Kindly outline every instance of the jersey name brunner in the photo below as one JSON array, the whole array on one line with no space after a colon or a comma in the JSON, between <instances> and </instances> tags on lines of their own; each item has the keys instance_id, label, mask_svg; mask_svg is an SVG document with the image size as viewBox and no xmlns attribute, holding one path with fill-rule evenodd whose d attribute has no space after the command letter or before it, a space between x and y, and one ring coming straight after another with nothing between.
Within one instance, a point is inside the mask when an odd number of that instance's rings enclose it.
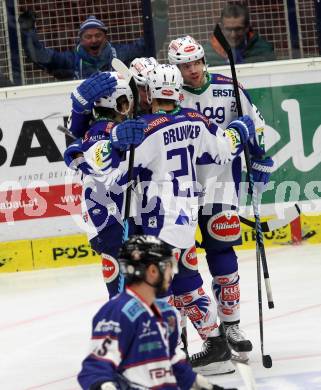
<instances>
[{"instance_id":1,"label":"jersey name brunner","mask_svg":"<svg viewBox=\"0 0 321 390\"><path fill-rule=\"evenodd\" d=\"M184 139L188 139L189 138L194 139L198 137L200 133L200 127L197 125L184 125L179 127L178 127L164 131L163 136L164 140L164 144L167 145L174 142L181 141Z\"/></svg>"}]
</instances>

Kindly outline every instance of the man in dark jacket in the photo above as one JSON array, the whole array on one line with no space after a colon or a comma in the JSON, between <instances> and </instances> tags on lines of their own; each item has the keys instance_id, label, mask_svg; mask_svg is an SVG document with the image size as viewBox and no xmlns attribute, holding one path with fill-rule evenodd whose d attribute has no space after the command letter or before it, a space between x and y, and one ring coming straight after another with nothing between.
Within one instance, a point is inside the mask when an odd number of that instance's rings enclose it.
<instances>
[{"instance_id":1,"label":"man in dark jacket","mask_svg":"<svg viewBox=\"0 0 321 390\"><path fill-rule=\"evenodd\" d=\"M136 57L140 57L145 55L145 45L143 37L129 44L111 44L107 38L107 28L102 21L92 15L81 24L78 35L79 42L74 50L60 52L50 48L46 48L39 39L35 29L35 14L29 10L20 15L19 20L22 42L23 47L28 58L33 62L50 73L59 80L85 79L97 71L112 71L111 62L115 56L127 64Z\"/></svg>"},{"instance_id":2,"label":"man in dark jacket","mask_svg":"<svg viewBox=\"0 0 321 390\"><path fill-rule=\"evenodd\" d=\"M224 7L221 14L220 21L222 28L224 34L231 47L233 53L235 64L276 60L272 44L268 42L251 29L250 24L248 7L244 4L235 4L227 3ZM209 43L204 44L205 55L206 61L209 66L216 66L228 64L228 59L226 54L221 46L214 36L212 35Z\"/></svg>"}]
</instances>

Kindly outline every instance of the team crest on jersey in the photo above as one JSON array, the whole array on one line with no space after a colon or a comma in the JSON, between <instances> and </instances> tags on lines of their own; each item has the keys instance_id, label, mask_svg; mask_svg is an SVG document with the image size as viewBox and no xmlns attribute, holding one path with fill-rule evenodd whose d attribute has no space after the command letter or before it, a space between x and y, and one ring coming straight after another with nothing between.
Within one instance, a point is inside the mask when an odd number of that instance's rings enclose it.
<instances>
[{"instance_id":1,"label":"team crest on jersey","mask_svg":"<svg viewBox=\"0 0 321 390\"><path fill-rule=\"evenodd\" d=\"M210 218L207 224L207 229L210 236L220 241L230 242L239 239L241 236L240 222L239 217L236 211L232 210L228 211L221 212L215 215Z\"/></svg>"},{"instance_id":2,"label":"team crest on jersey","mask_svg":"<svg viewBox=\"0 0 321 390\"><path fill-rule=\"evenodd\" d=\"M102 257L102 263L103 275L105 283L109 283L113 281L118 276L119 272L119 266L117 260L115 259L111 256L107 254L103 254Z\"/></svg>"},{"instance_id":3,"label":"team crest on jersey","mask_svg":"<svg viewBox=\"0 0 321 390\"><path fill-rule=\"evenodd\" d=\"M198 268L198 264L197 257L196 248L194 245L192 248L188 249L185 250L182 255L182 262L185 267L192 270L197 270Z\"/></svg>"},{"instance_id":4,"label":"team crest on jersey","mask_svg":"<svg viewBox=\"0 0 321 390\"><path fill-rule=\"evenodd\" d=\"M111 151L111 145L110 141L106 141L106 142L98 144L98 145L94 150L94 160L95 164L99 167L102 167L106 159L110 155Z\"/></svg>"}]
</instances>

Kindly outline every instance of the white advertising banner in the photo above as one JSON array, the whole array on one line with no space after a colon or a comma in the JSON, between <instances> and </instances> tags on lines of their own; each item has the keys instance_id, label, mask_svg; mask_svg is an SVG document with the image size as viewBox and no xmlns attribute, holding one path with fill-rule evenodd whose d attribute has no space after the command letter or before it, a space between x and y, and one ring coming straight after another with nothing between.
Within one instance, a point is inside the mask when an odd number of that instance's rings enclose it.
<instances>
[{"instance_id":1,"label":"white advertising banner","mask_svg":"<svg viewBox=\"0 0 321 390\"><path fill-rule=\"evenodd\" d=\"M71 106L70 93L79 82L64 82L51 84L4 89L0 90L0 241L6 241L77 233L82 231L80 212L81 189L79 176L65 166L63 156L67 143L72 141L56 129L58 125L65 125ZM237 66L238 80L248 89L268 88L321 82L321 58L305 60L283 61ZM270 131L266 135L266 145L272 146L279 142L278 129L271 128L268 120L267 125ZM220 67L209 70L229 76L229 67ZM295 150L290 150L291 157ZM266 104L271 104L270 99Z\"/></svg>"}]
</instances>

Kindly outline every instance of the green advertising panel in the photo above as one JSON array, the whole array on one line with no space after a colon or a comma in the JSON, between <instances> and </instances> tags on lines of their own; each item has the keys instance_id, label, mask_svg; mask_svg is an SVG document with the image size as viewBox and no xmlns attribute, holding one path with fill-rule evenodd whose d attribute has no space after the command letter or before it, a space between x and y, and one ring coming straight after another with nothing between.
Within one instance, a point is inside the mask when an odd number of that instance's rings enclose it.
<instances>
[{"instance_id":1,"label":"green advertising panel","mask_svg":"<svg viewBox=\"0 0 321 390\"><path fill-rule=\"evenodd\" d=\"M253 102L257 105L264 117L267 125L265 134L267 154L273 158L277 167L271 177L271 181L262 199L262 203L275 203L287 201L302 201L320 199L321 195L321 83L315 83L255 89L249 89Z\"/></svg>"}]
</instances>

